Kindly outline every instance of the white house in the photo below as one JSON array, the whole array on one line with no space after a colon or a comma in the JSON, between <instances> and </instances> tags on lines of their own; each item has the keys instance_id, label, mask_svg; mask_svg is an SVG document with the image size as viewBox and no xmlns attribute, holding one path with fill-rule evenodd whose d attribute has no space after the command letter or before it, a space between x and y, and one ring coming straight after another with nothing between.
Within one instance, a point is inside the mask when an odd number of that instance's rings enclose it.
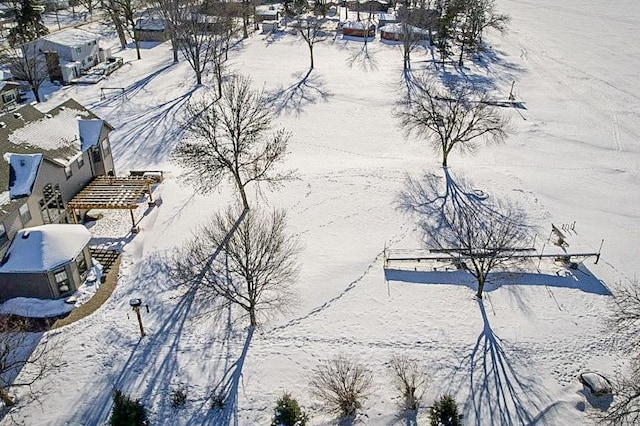
<instances>
[{"instance_id":1,"label":"white house","mask_svg":"<svg viewBox=\"0 0 640 426\"><path fill-rule=\"evenodd\" d=\"M37 52L44 55L49 73L52 80L59 80L66 83L80 76L82 72L94 66L100 62L98 36L90 32L75 28L71 28L50 34L35 41Z\"/></svg>"}]
</instances>

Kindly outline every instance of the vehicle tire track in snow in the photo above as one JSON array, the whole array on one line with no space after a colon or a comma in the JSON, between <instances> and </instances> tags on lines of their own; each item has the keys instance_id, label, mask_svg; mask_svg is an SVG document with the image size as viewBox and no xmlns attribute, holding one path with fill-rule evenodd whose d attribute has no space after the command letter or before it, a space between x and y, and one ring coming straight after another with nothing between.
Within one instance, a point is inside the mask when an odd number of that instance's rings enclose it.
<instances>
[{"instance_id":1,"label":"vehicle tire track in snow","mask_svg":"<svg viewBox=\"0 0 640 426\"><path fill-rule=\"evenodd\" d=\"M366 267L364 271L354 280L347 285L343 291L336 296L326 301L322 304L314 308L308 313L303 316L291 320L285 324L273 328L268 332L271 333L283 330L299 324L303 321L312 317L322 312L344 297L348 293L355 288L357 284L365 278L371 271L376 264L378 264L385 252L382 249ZM405 229L389 240L390 245L403 240L409 230Z\"/></svg>"}]
</instances>

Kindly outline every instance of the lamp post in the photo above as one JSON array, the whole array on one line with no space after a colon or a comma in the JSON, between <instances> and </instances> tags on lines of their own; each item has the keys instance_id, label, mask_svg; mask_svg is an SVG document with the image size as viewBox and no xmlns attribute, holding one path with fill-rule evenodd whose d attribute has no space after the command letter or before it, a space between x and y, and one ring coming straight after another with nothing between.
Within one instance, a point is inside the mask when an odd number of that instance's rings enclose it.
<instances>
[{"instance_id":1,"label":"lamp post","mask_svg":"<svg viewBox=\"0 0 640 426\"><path fill-rule=\"evenodd\" d=\"M133 298L132 300L131 298L129 303L133 310L136 314L139 325L141 336L142 337L144 337L146 333L145 333L140 313L140 308L142 304L142 299L140 298ZM147 312L148 310L148 304L147 306Z\"/></svg>"}]
</instances>

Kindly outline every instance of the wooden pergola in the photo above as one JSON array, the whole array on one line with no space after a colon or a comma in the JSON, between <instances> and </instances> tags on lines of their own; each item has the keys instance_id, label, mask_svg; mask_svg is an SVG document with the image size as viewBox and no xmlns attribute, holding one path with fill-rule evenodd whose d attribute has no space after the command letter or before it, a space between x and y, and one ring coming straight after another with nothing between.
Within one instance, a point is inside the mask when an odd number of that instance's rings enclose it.
<instances>
[{"instance_id":1,"label":"wooden pergola","mask_svg":"<svg viewBox=\"0 0 640 426\"><path fill-rule=\"evenodd\" d=\"M128 209L131 215L132 225L135 229L135 221L133 210L137 208L141 199L147 191L149 195L149 203L153 203L151 185L157 182L154 177L140 176L114 177L106 176L99 176L95 178L79 193L67 204L67 208L72 214L75 223L77 223L76 210L104 209Z\"/></svg>"}]
</instances>

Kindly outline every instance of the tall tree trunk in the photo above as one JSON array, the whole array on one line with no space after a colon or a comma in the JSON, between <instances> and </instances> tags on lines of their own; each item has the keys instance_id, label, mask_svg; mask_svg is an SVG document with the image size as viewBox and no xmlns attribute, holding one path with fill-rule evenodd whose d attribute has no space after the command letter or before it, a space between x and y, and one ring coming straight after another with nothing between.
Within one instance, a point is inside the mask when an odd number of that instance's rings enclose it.
<instances>
[{"instance_id":1,"label":"tall tree trunk","mask_svg":"<svg viewBox=\"0 0 640 426\"><path fill-rule=\"evenodd\" d=\"M485 283L486 277L483 275L485 274L479 274L477 278L478 284L478 290L476 296L478 299L482 299L483 295L483 291Z\"/></svg>"},{"instance_id":2,"label":"tall tree trunk","mask_svg":"<svg viewBox=\"0 0 640 426\"><path fill-rule=\"evenodd\" d=\"M250 322L250 326L253 328L257 326L257 321L255 309L255 306L251 306L249 310Z\"/></svg>"},{"instance_id":3,"label":"tall tree trunk","mask_svg":"<svg viewBox=\"0 0 640 426\"><path fill-rule=\"evenodd\" d=\"M313 45L311 44L309 44L310 54L310 68L313 69L314 67L314 60L313 49Z\"/></svg>"},{"instance_id":4,"label":"tall tree trunk","mask_svg":"<svg viewBox=\"0 0 640 426\"><path fill-rule=\"evenodd\" d=\"M126 35L121 21L117 18L113 18L113 20L116 30L121 46L122 50L126 49L127 45Z\"/></svg>"},{"instance_id":5,"label":"tall tree trunk","mask_svg":"<svg viewBox=\"0 0 640 426\"><path fill-rule=\"evenodd\" d=\"M38 88L33 86L32 85L31 89L34 95L37 102L40 103L41 101Z\"/></svg>"},{"instance_id":6,"label":"tall tree trunk","mask_svg":"<svg viewBox=\"0 0 640 426\"><path fill-rule=\"evenodd\" d=\"M172 42L173 60L174 63L178 63L179 62L178 51L178 46L176 41L174 39Z\"/></svg>"},{"instance_id":7,"label":"tall tree trunk","mask_svg":"<svg viewBox=\"0 0 640 426\"><path fill-rule=\"evenodd\" d=\"M140 46L140 41L138 37L135 37L135 43L137 58L139 60L141 59Z\"/></svg>"}]
</instances>

